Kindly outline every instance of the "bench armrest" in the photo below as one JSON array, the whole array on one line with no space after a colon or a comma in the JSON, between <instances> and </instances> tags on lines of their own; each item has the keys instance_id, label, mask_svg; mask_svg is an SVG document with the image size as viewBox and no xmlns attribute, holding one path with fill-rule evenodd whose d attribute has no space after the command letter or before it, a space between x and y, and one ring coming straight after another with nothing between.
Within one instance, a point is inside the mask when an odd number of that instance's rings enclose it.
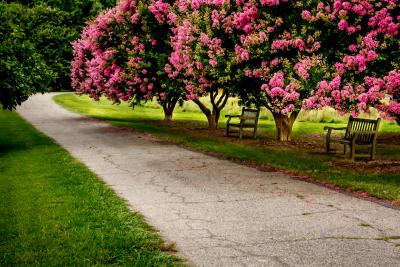
<instances>
[{"instance_id":1,"label":"bench armrest","mask_svg":"<svg viewBox=\"0 0 400 267\"><path fill-rule=\"evenodd\" d=\"M325 125L324 130L331 130L329 131L334 130L345 130L348 128L346 127L334 127L326 126Z\"/></svg>"},{"instance_id":2,"label":"bench armrest","mask_svg":"<svg viewBox=\"0 0 400 267\"><path fill-rule=\"evenodd\" d=\"M327 150L329 153L329 145L331 138L332 130L345 130L348 128L346 127L334 127L326 126L325 125L324 130L327 130L326 139Z\"/></svg>"}]
</instances>

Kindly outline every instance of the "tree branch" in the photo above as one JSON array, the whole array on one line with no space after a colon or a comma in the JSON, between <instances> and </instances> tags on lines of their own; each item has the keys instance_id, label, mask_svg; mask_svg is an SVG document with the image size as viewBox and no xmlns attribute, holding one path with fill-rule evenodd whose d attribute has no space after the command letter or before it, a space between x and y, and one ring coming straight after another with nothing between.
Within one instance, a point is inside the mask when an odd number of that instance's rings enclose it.
<instances>
[{"instance_id":1,"label":"tree branch","mask_svg":"<svg viewBox=\"0 0 400 267\"><path fill-rule=\"evenodd\" d=\"M192 101L197 104L204 114L209 115L211 114L211 111L197 98L195 99L192 100Z\"/></svg>"},{"instance_id":2,"label":"tree branch","mask_svg":"<svg viewBox=\"0 0 400 267\"><path fill-rule=\"evenodd\" d=\"M223 98L223 102L222 103L219 107L220 110L222 110L225 106L229 98L229 94L224 90ZM219 98L222 99L222 98L223 97Z\"/></svg>"}]
</instances>

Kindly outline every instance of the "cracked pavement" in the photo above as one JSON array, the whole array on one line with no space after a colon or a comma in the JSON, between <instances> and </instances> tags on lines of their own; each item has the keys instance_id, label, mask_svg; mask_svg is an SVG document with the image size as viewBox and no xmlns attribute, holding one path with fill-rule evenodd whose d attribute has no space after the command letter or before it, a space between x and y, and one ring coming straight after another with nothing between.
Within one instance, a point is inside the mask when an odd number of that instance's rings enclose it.
<instances>
[{"instance_id":1,"label":"cracked pavement","mask_svg":"<svg viewBox=\"0 0 400 267\"><path fill-rule=\"evenodd\" d=\"M179 254L193 266L400 266L400 211L346 195L306 182L292 179L287 175L277 172L265 172L182 148L151 136L111 126L103 122L87 118L63 109L52 101L53 94L34 95L18 109L19 113L34 126L52 138L85 164L119 195L126 200L132 210L141 212L149 224L158 229L165 240L176 243Z\"/></svg>"}]
</instances>

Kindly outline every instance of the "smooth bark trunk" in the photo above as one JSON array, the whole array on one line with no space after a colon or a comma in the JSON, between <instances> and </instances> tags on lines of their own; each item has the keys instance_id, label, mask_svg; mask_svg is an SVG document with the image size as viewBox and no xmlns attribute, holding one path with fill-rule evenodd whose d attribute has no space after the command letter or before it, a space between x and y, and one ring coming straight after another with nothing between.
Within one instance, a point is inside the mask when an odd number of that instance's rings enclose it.
<instances>
[{"instance_id":1,"label":"smooth bark trunk","mask_svg":"<svg viewBox=\"0 0 400 267\"><path fill-rule=\"evenodd\" d=\"M291 113L289 114L291 115L286 115L279 113L273 113L275 123L277 132L277 139L280 141L289 141L291 140L291 136L293 125L297 117L298 113L299 112L295 111Z\"/></svg>"},{"instance_id":2,"label":"smooth bark trunk","mask_svg":"<svg viewBox=\"0 0 400 267\"><path fill-rule=\"evenodd\" d=\"M218 114L214 114L214 112L211 113L207 115L206 114L208 122L210 130L211 129L216 129L218 128L219 116L219 112L218 110Z\"/></svg>"},{"instance_id":3,"label":"smooth bark trunk","mask_svg":"<svg viewBox=\"0 0 400 267\"><path fill-rule=\"evenodd\" d=\"M212 110L211 110L204 105L199 99L193 99L193 102L197 104L201 110L205 115L207 117L208 123L210 129L217 129L221 111L225 106L229 97L228 93L225 90L218 98L218 91L215 91L210 93L210 101L212 105Z\"/></svg>"},{"instance_id":4,"label":"smooth bark trunk","mask_svg":"<svg viewBox=\"0 0 400 267\"><path fill-rule=\"evenodd\" d=\"M166 121L170 121L172 120L173 112L177 102L177 99L172 99L170 102L162 104L163 109L164 113L164 120Z\"/></svg>"}]
</instances>

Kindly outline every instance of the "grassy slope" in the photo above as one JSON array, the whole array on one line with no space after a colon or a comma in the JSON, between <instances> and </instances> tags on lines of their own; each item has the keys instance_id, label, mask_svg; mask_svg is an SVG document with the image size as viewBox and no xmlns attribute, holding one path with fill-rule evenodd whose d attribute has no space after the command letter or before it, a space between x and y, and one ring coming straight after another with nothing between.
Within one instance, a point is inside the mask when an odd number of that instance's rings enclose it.
<instances>
[{"instance_id":1,"label":"grassy slope","mask_svg":"<svg viewBox=\"0 0 400 267\"><path fill-rule=\"evenodd\" d=\"M226 157L264 164L274 167L289 170L294 173L310 176L338 185L343 188L365 191L376 197L400 202L400 175L387 173L385 174L365 172L361 170L354 171L335 168L330 163L337 158L333 156L317 153L310 153L306 150L288 149L284 146L280 147L263 147L251 146L232 142L226 138L213 138L192 134L179 128L176 124L170 125L158 122L162 117L162 110L143 107L136 107L134 111L125 104L119 106L113 105L106 101L95 102L85 97L80 97L70 94L55 96L56 102L74 111L99 119L106 120L115 125L134 128L139 131L145 131L183 144L202 151L212 152ZM201 113L179 109L174 114L174 120L188 120L191 127L206 127L205 119ZM294 127L294 137L300 137L305 134L314 133L323 133L323 124L315 122L297 122ZM274 126L272 121L266 120L260 120L260 131L265 132L263 138L273 137L274 133ZM399 160L400 154L398 149L384 148L383 159L395 158ZM392 132L399 131L399 127L392 122L384 122L381 127L381 132Z\"/></svg>"},{"instance_id":2,"label":"grassy slope","mask_svg":"<svg viewBox=\"0 0 400 267\"><path fill-rule=\"evenodd\" d=\"M84 265L106 265L110 264L136 266L171 266L178 263L175 258L162 252L163 243L154 230L144 223L140 215L129 210L126 204L109 189L90 171L47 137L37 131L25 122L14 112L0 111L0 266L29 265L47 266Z\"/></svg>"}]
</instances>

